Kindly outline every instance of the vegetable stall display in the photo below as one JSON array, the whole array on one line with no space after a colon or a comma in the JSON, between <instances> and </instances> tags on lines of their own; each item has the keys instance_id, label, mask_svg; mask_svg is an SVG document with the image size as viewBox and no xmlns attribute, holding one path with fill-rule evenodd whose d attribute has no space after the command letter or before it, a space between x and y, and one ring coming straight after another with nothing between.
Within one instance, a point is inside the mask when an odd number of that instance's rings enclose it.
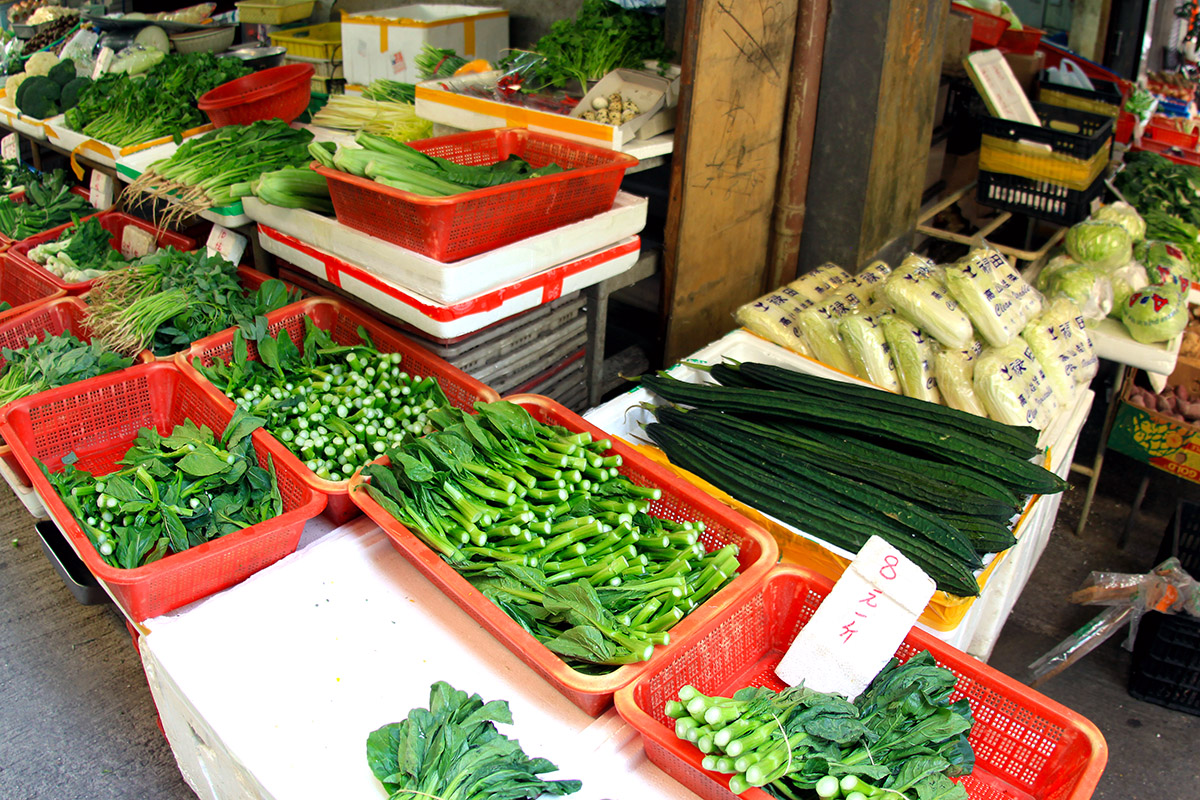
<instances>
[{"instance_id":1,"label":"vegetable stall display","mask_svg":"<svg viewBox=\"0 0 1200 800\"><path fill-rule=\"evenodd\" d=\"M529 757L517 741L498 732L494 723L513 724L513 718L506 700L484 702L478 694L469 695L440 680L431 686L428 708L413 709L403 721L386 725L370 733L365 741L368 766L387 792L390 800L482 800L489 797L516 800L564 796L580 791L582 786L579 780L546 780L540 775L558 770L548 759Z\"/></svg>"},{"instance_id":2,"label":"vegetable stall display","mask_svg":"<svg viewBox=\"0 0 1200 800\"><path fill-rule=\"evenodd\" d=\"M3 364L0 368L0 408L19 398L42 391L122 369L132 365L134 358L119 355L98 342L86 343L70 333L47 335L41 341L31 336L26 346L18 349L3 348Z\"/></svg>"},{"instance_id":3,"label":"vegetable stall display","mask_svg":"<svg viewBox=\"0 0 1200 800\"><path fill-rule=\"evenodd\" d=\"M331 334L305 317L305 332L300 349L285 329L256 341L259 360L247 360L245 343L240 330L234 334L231 362L216 359L207 367L197 358L193 363L197 370L245 411L265 419L264 427L284 443L316 475L325 480L338 481L348 479L356 469L406 438L427 432L428 415L449 402L434 376L414 376L405 371L400 353L379 353L365 330L359 328L360 345L339 345Z\"/></svg>"},{"instance_id":4,"label":"vegetable stall display","mask_svg":"<svg viewBox=\"0 0 1200 800\"><path fill-rule=\"evenodd\" d=\"M72 185L64 171L57 170L26 179L22 196L18 201L6 196L0 197L0 233L14 240L20 240L69 222L77 215L96 212L86 197L72 191Z\"/></svg>"},{"instance_id":5,"label":"vegetable stall display","mask_svg":"<svg viewBox=\"0 0 1200 800\"><path fill-rule=\"evenodd\" d=\"M699 539L704 524L656 518L646 513L661 490L638 486L620 474L621 457L604 455L611 443L541 423L516 404L502 401L476 404L476 416L445 407L428 415L437 432L388 449L389 464L373 463L361 471L371 498L438 554L487 598L575 669L602 675L621 665L648 661L656 646L670 643L670 628L735 578L739 569L735 544L708 552Z\"/></svg>"},{"instance_id":6,"label":"vegetable stall display","mask_svg":"<svg viewBox=\"0 0 1200 800\"><path fill-rule=\"evenodd\" d=\"M973 772L974 754L968 737L974 721L968 699L949 702L958 680L952 671L938 666L927 650L901 664L894 658L852 703L838 694L822 693L799 686L778 691L750 686L729 697L707 697L688 684L679 689L679 699L666 702L665 715L675 720L676 737L693 743L704 755L703 769L730 775L729 788L735 795L757 786L778 798L847 798L851 800L967 799L967 791L950 780Z\"/></svg>"},{"instance_id":7,"label":"vegetable stall display","mask_svg":"<svg viewBox=\"0 0 1200 800\"><path fill-rule=\"evenodd\" d=\"M873 533L882 537L926 571L942 591L965 597L980 594L974 571L982 566L981 555L1004 550L1016 543L1008 527L1029 494L1058 493L1067 485L1060 477L1028 460L1040 453L1034 428L1012 426L869 388L748 361L739 365L714 365L711 371L718 384L693 384L668 377L644 376L641 384L668 403L653 408L657 419L645 432L673 462L750 505L831 545L856 553Z\"/></svg>"},{"instance_id":8,"label":"vegetable stall display","mask_svg":"<svg viewBox=\"0 0 1200 800\"><path fill-rule=\"evenodd\" d=\"M95 216L81 221L76 214L72 219L72 227L53 240L45 242L30 249L27 255L31 260L68 283L85 282L126 266L130 263L121 252L110 245L111 235Z\"/></svg>"},{"instance_id":9,"label":"vegetable stall display","mask_svg":"<svg viewBox=\"0 0 1200 800\"><path fill-rule=\"evenodd\" d=\"M133 445L117 463L118 470L99 477L76 467L73 460L64 459L64 469L57 473L43 472L104 561L110 565L130 570L283 514L283 501L271 461L266 470L259 465L250 437L263 421L242 413L235 413L219 440L209 428L187 420L163 437L153 427L140 430Z\"/></svg>"},{"instance_id":10,"label":"vegetable stall display","mask_svg":"<svg viewBox=\"0 0 1200 800\"><path fill-rule=\"evenodd\" d=\"M432 134L432 123L417 116L411 94L385 88L380 84L393 84L397 86L412 86L388 81L374 81L361 97L350 95L332 95L326 104L313 115L313 125L337 130L360 131L379 134L403 142L426 138Z\"/></svg>"},{"instance_id":11,"label":"vegetable stall display","mask_svg":"<svg viewBox=\"0 0 1200 800\"><path fill-rule=\"evenodd\" d=\"M234 326L244 327L255 338L266 337L265 315L298 299L298 295L279 280L268 280L250 292L241 283L236 266L217 254L212 256L204 249L187 253L166 247L150 255L142 257L125 269L101 276L89 293L89 308L85 321L95 336L118 352L133 353L147 348L160 357L183 351L194 341Z\"/></svg>"}]
</instances>

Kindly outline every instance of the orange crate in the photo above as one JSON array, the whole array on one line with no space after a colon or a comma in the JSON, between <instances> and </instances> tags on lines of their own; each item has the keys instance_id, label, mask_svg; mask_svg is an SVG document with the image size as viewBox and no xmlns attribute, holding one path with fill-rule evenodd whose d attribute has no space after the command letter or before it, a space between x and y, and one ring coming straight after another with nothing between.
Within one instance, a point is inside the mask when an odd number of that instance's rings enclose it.
<instances>
[{"instance_id":1,"label":"orange crate","mask_svg":"<svg viewBox=\"0 0 1200 800\"><path fill-rule=\"evenodd\" d=\"M451 404L469 411L477 401L490 402L499 398L498 394L480 382L379 322L341 301L327 298L315 298L290 305L267 316L270 335L286 328L297 347L302 347L306 316L319 327L332 333L334 340L341 344L359 343L358 326L368 331L375 346L382 352L401 352L407 371L436 377ZM207 367L219 358L226 362L231 361L234 331L231 329L194 343L190 350L177 356L176 363L231 414L235 404L191 365L197 357ZM339 524L360 514L359 508L352 503L349 494L350 480L330 481L321 479L281 444L287 464L301 476L305 483L328 498L325 515ZM258 360L257 346L247 341L247 358Z\"/></svg>"},{"instance_id":2,"label":"orange crate","mask_svg":"<svg viewBox=\"0 0 1200 800\"><path fill-rule=\"evenodd\" d=\"M136 622L160 615L235 584L294 551L307 521L322 512L324 497L305 484L286 458L286 451L261 429L253 434L253 444L261 466L274 462L285 510L281 516L134 569L114 568L103 561L34 461L41 460L52 473L62 470L62 457L75 452L79 467L100 475L110 473L132 445L140 428L153 427L164 435L187 418L220 434L233 414L172 364L153 362L28 397L10 404L0 428L52 517L90 571L103 583L127 616Z\"/></svg>"},{"instance_id":3,"label":"orange crate","mask_svg":"<svg viewBox=\"0 0 1200 800\"><path fill-rule=\"evenodd\" d=\"M615 695L618 713L642 735L649 759L705 800L732 800L727 777L701 768L702 754L691 744L675 737L673 723L663 712L665 701L677 698L679 689L689 683L705 694L727 696L745 686L785 687L773 671L793 640L832 588L831 581L797 565L779 565L744 602L706 621L685 646L674 650L668 658L660 659ZM1093 793L1107 760L1107 746L1101 732L1088 719L914 627L896 653L901 660L928 649L939 664L959 676L953 700L967 697L976 721L969 737L977 758L974 773L961 781L973 800L1087 800ZM746 800L769 800L770 795L758 788L739 795Z\"/></svg>"},{"instance_id":4,"label":"orange crate","mask_svg":"<svg viewBox=\"0 0 1200 800\"><path fill-rule=\"evenodd\" d=\"M81 324L86 307L84 301L76 297L60 298L0 320L0 348L15 350L27 348L29 338L34 337L40 342L48 335L59 335L69 332L85 342L91 342L91 332ZM22 485L31 486L30 479L12 452L12 448L0 438L0 458L6 462ZM147 363L153 360L152 354L144 350L139 354L134 363ZM0 351L0 372L4 369L5 359Z\"/></svg>"},{"instance_id":5,"label":"orange crate","mask_svg":"<svg viewBox=\"0 0 1200 800\"><path fill-rule=\"evenodd\" d=\"M91 288L96 279L80 282L68 283L36 263L28 256L29 251L41 244L56 240L74 226L68 223L12 244L8 251L9 267L15 271L36 272L47 281L70 295L82 294ZM185 236L158 228L152 224L134 216L117 211L105 211L95 216L101 225L110 235L110 247L119 251L123 232L128 226L133 225L152 235L159 248L169 246L181 251L191 251L197 247L196 241Z\"/></svg>"},{"instance_id":6,"label":"orange crate","mask_svg":"<svg viewBox=\"0 0 1200 800\"><path fill-rule=\"evenodd\" d=\"M443 592L538 674L588 714L596 717L610 706L613 693L653 666L669 662L675 653L695 636L704 623L728 608L740 605L745 596L759 589L760 583L779 558L775 542L762 528L641 455L619 439L613 439L610 454L619 454L624 462L620 472L636 484L660 489L663 496L650 507L650 515L678 521L701 519L706 527L701 540L710 551L733 542L739 546L740 576L671 629L671 644L656 649L649 662L622 666L607 675L588 675L572 668L484 596L446 562L369 496L359 471L351 480L351 499L390 536L394 547ZM535 395L511 395L504 398L523 407L541 422L564 427L574 432L586 431L598 440L611 437L551 399Z\"/></svg>"},{"instance_id":7,"label":"orange crate","mask_svg":"<svg viewBox=\"0 0 1200 800\"><path fill-rule=\"evenodd\" d=\"M538 168L554 162L565 169L557 174L468 191L446 197L426 197L394 188L372 180L314 164L313 168L326 177L338 222L443 262L451 262L610 210L626 169L638 162L633 156L523 129L500 128L434 138L408 143L416 150L461 164L478 165L494 164L516 154Z\"/></svg>"}]
</instances>

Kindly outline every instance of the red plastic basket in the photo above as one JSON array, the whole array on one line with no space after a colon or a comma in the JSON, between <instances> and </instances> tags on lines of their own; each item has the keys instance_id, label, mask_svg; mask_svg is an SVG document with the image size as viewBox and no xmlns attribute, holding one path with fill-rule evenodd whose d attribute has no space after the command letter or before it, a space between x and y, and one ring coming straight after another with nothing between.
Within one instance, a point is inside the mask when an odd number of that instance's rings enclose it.
<instances>
[{"instance_id":1,"label":"red plastic basket","mask_svg":"<svg viewBox=\"0 0 1200 800\"><path fill-rule=\"evenodd\" d=\"M25 349L31 336L41 341L48 335L59 335L69 332L85 342L91 342L91 333L81 322L87 307L83 300L73 297L58 299L0 321L0 371L4 366L3 347L12 350ZM29 477L12 452L12 448L0 438L0 458L8 464L17 480L24 486L32 486ZM148 363L153 360L153 355L144 349L137 357L134 363Z\"/></svg>"},{"instance_id":2,"label":"red plastic basket","mask_svg":"<svg viewBox=\"0 0 1200 800\"><path fill-rule=\"evenodd\" d=\"M311 98L311 79L315 70L312 64L289 64L258 71L218 86L202 95L197 102L197 107L206 113L214 126L247 125L256 121L277 118L291 124L307 107Z\"/></svg>"},{"instance_id":3,"label":"red plastic basket","mask_svg":"<svg viewBox=\"0 0 1200 800\"><path fill-rule=\"evenodd\" d=\"M332 332L333 339L342 345L361 342L357 332L360 326L367 330L375 346L382 352L399 352L403 354L402 364L409 373L435 376L452 405L469 411L477 401L488 402L498 399L498 393L365 314L338 300L325 298L315 298L290 305L268 315L268 330L272 335L285 328L297 346L302 346L306 317L322 329ZM218 358L228 363L232 356L233 333L232 329L194 343L190 350L178 356L176 363L223 407L232 413L234 403L192 366L193 359L199 358L203 365L209 366ZM322 480L307 467L281 444L286 462L311 488L328 497L325 515L339 524L359 514L361 510L351 502L349 491L351 482ZM247 358L257 361L258 351L254 342L247 342Z\"/></svg>"},{"instance_id":4,"label":"red plastic basket","mask_svg":"<svg viewBox=\"0 0 1200 800\"><path fill-rule=\"evenodd\" d=\"M451 262L610 210L626 169L638 162L632 156L522 129L500 128L434 138L408 143L417 150L461 164L490 165L516 154L538 169L552 162L564 167L564 172L465 192L447 197L425 197L314 163L313 168L326 177L338 222L443 262Z\"/></svg>"},{"instance_id":5,"label":"red plastic basket","mask_svg":"<svg viewBox=\"0 0 1200 800\"><path fill-rule=\"evenodd\" d=\"M1136 122L1136 117L1132 114L1122 109L1118 117L1114 135L1116 142L1126 144L1131 140Z\"/></svg>"},{"instance_id":6,"label":"red plastic basket","mask_svg":"<svg viewBox=\"0 0 1200 800\"><path fill-rule=\"evenodd\" d=\"M65 290L68 295L79 295L89 290L96 279L73 283L66 282L32 260L28 254L30 250L44 243L56 240L74 226L68 223L15 243L10 248L7 255L13 270L36 272L58 288ZM130 226L135 226L153 236L158 247L169 246L181 251L192 251L198 246L195 240L179 234L161 229L146 221L122 212L106 211L95 216L103 228L110 233L110 246L115 250L120 250L123 231Z\"/></svg>"},{"instance_id":7,"label":"red plastic basket","mask_svg":"<svg viewBox=\"0 0 1200 800\"><path fill-rule=\"evenodd\" d=\"M52 473L62 470L62 457L74 452L79 457L78 466L99 475L110 473L132 444L140 428L153 427L164 435L187 418L221 433L233 415L172 364L156 363L138 366L25 398L10 405L0 428L31 479L48 512L88 568L107 589L128 617L136 622L165 613L233 585L295 550L306 522L321 512L325 498L306 485L289 463L282 447L263 431L254 432L253 444L261 466L274 462L285 511L281 516L134 569L117 569L104 562L36 464L39 459Z\"/></svg>"},{"instance_id":8,"label":"red plastic basket","mask_svg":"<svg viewBox=\"0 0 1200 800\"><path fill-rule=\"evenodd\" d=\"M1153 117L1151 122L1146 126L1143 137L1143 142L1147 139L1167 147L1178 147L1182 149L1195 151L1200 140L1200 136L1196 133L1187 133L1170 126L1155 124Z\"/></svg>"},{"instance_id":9,"label":"red plastic basket","mask_svg":"<svg viewBox=\"0 0 1200 800\"><path fill-rule=\"evenodd\" d=\"M1009 22L1001 17L960 3L952 3L953 10L972 16L971 51L996 47L1009 27Z\"/></svg>"},{"instance_id":10,"label":"red plastic basket","mask_svg":"<svg viewBox=\"0 0 1200 800\"><path fill-rule=\"evenodd\" d=\"M739 605L746 595L756 590L779 557L776 543L764 529L652 462L616 438L610 451L623 457L622 474L638 485L660 488L663 496L651 506L650 515L679 521L702 520L706 527L701 540L711 550L733 542L739 546L740 576L670 630L671 644L657 649L649 662L622 666L605 676L586 675L572 668L486 598L403 525L383 509L366 492L360 471L351 481L351 499L390 536L394 547L433 583L524 662L589 715L599 716L611 703L613 693L653 665L663 663L692 638L703 623L725 609ZM577 432L586 431L599 440L611 437L549 398L533 395L512 395L504 398L528 410L538 420Z\"/></svg>"},{"instance_id":11,"label":"red plastic basket","mask_svg":"<svg viewBox=\"0 0 1200 800\"><path fill-rule=\"evenodd\" d=\"M0 232L0 249L5 251L18 241ZM10 199L15 203L21 204L25 202L25 191L22 190L9 195ZM81 187L73 187L70 191L75 194L90 200L90 194L88 190Z\"/></svg>"},{"instance_id":12,"label":"red plastic basket","mask_svg":"<svg viewBox=\"0 0 1200 800\"><path fill-rule=\"evenodd\" d=\"M777 567L744 602L707 621L685 645L656 663L615 694L618 713L641 733L649 759L705 800L731 800L727 777L701 769L702 754L690 743L677 739L663 711L666 700L677 699L679 688L689 683L706 694L728 696L745 685L784 689L773 669L833 586L830 581L802 567L788 564ZM976 770L962 781L973 800L1084 800L1092 795L1107 760L1107 746L1101 732L1087 719L914 627L896 653L901 660L928 649L939 664L959 676L953 699L968 698L976 721L970 736L976 757ZM755 788L739 796L748 800L768 800L768 793Z\"/></svg>"},{"instance_id":13,"label":"red plastic basket","mask_svg":"<svg viewBox=\"0 0 1200 800\"><path fill-rule=\"evenodd\" d=\"M1009 27L1002 34L998 45L999 49L1016 54L1032 54L1036 53L1044 31L1029 26L1025 26L1019 30Z\"/></svg>"}]
</instances>

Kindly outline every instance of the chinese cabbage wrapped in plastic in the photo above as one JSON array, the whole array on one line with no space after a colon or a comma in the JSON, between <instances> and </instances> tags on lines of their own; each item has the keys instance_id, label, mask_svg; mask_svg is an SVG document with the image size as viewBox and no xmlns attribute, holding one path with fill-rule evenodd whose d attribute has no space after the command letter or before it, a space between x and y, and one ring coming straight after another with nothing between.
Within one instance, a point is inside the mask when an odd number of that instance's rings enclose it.
<instances>
[{"instance_id":1,"label":"chinese cabbage wrapped in plastic","mask_svg":"<svg viewBox=\"0 0 1200 800\"><path fill-rule=\"evenodd\" d=\"M1170 268L1173 272L1182 274L1191 279L1197 278L1194 267L1180 248L1172 243L1154 240L1146 240L1135 245L1134 250L1135 260L1144 265L1148 270L1153 267L1162 266Z\"/></svg>"},{"instance_id":2,"label":"chinese cabbage wrapped in plastic","mask_svg":"<svg viewBox=\"0 0 1200 800\"><path fill-rule=\"evenodd\" d=\"M824 305L811 307L796 314L796 322L814 358L828 366L853 375L854 370L839 332L839 322L861 305L856 295L848 295L836 295Z\"/></svg>"},{"instance_id":3,"label":"chinese cabbage wrapped in plastic","mask_svg":"<svg viewBox=\"0 0 1200 800\"><path fill-rule=\"evenodd\" d=\"M1168 341L1183 331L1187 324L1189 315L1186 300L1175 285L1163 284L1152 284L1132 294L1122 308L1122 320L1134 340L1141 343L1150 344Z\"/></svg>"},{"instance_id":4,"label":"chinese cabbage wrapped in plastic","mask_svg":"<svg viewBox=\"0 0 1200 800\"><path fill-rule=\"evenodd\" d=\"M956 349L966 348L973 336L973 329L969 318L936 279L936 274L920 269L905 271L897 269L885 284L883 290L883 298L911 323L931 335L946 347Z\"/></svg>"},{"instance_id":5,"label":"chinese cabbage wrapped in plastic","mask_svg":"<svg viewBox=\"0 0 1200 800\"><path fill-rule=\"evenodd\" d=\"M1132 238L1124 227L1116 223L1091 220L1086 220L1071 227L1066 233L1065 244L1067 251L1075 260L1105 271L1113 270L1132 261Z\"/></svg>"},{"instance_id":6,"label":"chinese cabbage wrapped in plastic","mask_svg":"<svg viewBox=\"0 0 1200 800\"><path fill-rule=\"evenodd\" d=\"M1091 219L1098 221L1119 224L1125 229L1134 243L1141 241L1145 238L1146 230L1146 223L1134 207L1124 202L1118 201L1101 207L1091 215Z\"/></svg>"},{"instance_id":7,"label":"chinese cabbage wrapped in plastic","mask_svg":"<svg viewBox=\"0 0 1200 800\"><path fill-rule=\"evenodd\" d=\"M803 309L813 306L812 302L801 297L795 291L785 287L738 308L735 313L736 320L750 331L766 339L803 355L812 354L797 324L796 317Z\"/></svg>"},{"instance_id":8,"label":"chinese cabbage wrapped in plastic","mask_svg":"<svg viewBox=\"0 0 1200 800\"><path fill-rule=\"evenodd\" d=\"M1027 320L1025 298L1033 290L1020 276L1008 269L1004 257L996 251L979 251L946 269L947 290L965 312L976 329L990 346L1002 347L1019 334Z\"/></svg>"},{"instance_id":9,"label":"chinese cabbage wrapped in plastic","mask_svg":"<svg viewBox=\"0 0 1200 800\"><path fill-rule=\"evenodd\" d=\"M935 348L934 359L934 370L939 391L945 404L950 407L983 417L987 417L987 411L975 393L973 384L974 366L983 349L983 344L977 338L965 350L950 350L939 346Z\"/></svg>"},{"instance_id":10,"label":"chinese cabbage wrapped in plastic","mask_svg":"<svg viewBox=\"0 0 1200 800\"><path fill-rule=\"evenodd\" d=\"M878 291L891 274L892 270L884 261L879 260L872 263L850 279L839 291L839 293L853 292L865 306L876 301Z\"/></svg>"},{"instance_id":11,"label":"chinese cabbage wrapped in plastic","mask_svg":"<svg viewBox=\"0 0 1200 800\"><path fill-rule=\"evenodd\" d=\"M883 329L897 373L902 392L906 396L937 403L942 402L934 372L933 353L933 343L928 335L902 316L895 313L884 313L879 315L877 322Z\"/></svg>"},{"instance_id":12,"label":"chinese cabbage wrapped in plastic","mask_svg":"<svg viewBox=\"0 0 1200 800\"><path fill-rule=\"evenodd\" d=\"M799 277L786 286L798 293L803 297L816 303L822 302L827 298L837 293L842 285L849 281L851 276L846 270L835 264L827 263Z\"/></svg>"},{"instance_id":13,"label":"chinese cabbage wrapped in plastic","mask_svg":"<svg viewBox=\"0 0 1200 800\"><path fill-rule=\"evenodd\" d=\"M879 316L889 310L880 306L874 306L845 316L839 322L838 328L854 374L858 377L889 391L897 393L901 390L889 346L879 321Z\"/></svg>"},{"instance_id":14,"label":"chinese cabbage wrapped in plastic","mask_svg":"<svg viewBox=\"0 0 1200 800\"><path fill-rule=\"evenodd\" d=\"M1073 396L1075 384L1090 382L1097 372L1098 362L1080 308L1067 298L1056 298L1048 307L1044 313L1027 325L1022 335L1058 395L1064 399Z\"/></svg>"},{"instance_id":15,"label":"chinese cabbage wrapped in plastic","mask_svg":"<svg viewBox=\"0 0 1200 800\"><path fill-rule=\"evenodd\" d=\"M1039 430L1045 429L1061 407L1061 401L1040 364L1023 338L1019 337L1004 348L986 348L975 364L973 380L975 391L991 418L1008 424L1031 426Z\"/></svg>"}]
</instances>

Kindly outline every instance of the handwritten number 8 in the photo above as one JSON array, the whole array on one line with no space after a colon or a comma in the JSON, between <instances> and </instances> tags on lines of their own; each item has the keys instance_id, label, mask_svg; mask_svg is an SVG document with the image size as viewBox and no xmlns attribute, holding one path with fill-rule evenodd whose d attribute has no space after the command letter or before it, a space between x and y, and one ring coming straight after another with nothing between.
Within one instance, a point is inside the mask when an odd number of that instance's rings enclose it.
<instances>
[{"instance_id":1,"label":"handwritten number 8","mask_svg":"<svg viewBox=\"0 0 1200 800\"><path fill-rule=\"evenodd\" d=\"M881 568L880 575L887 580L894 580L897 576L897 572L896 568L899 564L898 558L893 555L887 555L884 559L885 566Z\"/></svg>"}]
</instances>

